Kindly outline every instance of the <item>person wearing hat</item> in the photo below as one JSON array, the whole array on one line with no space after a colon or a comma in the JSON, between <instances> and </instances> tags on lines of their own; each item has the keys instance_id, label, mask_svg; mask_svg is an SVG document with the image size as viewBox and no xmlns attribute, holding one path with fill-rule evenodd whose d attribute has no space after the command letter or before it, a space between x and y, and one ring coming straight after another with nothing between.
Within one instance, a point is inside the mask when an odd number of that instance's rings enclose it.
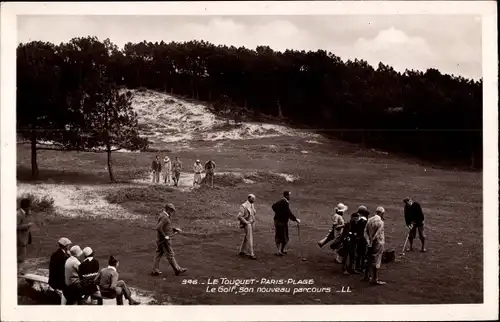
<instances>
[{"instance_id":1,"label":"person wearing hat","mask_svg":"<svg viewBox=\"0 0 500 322\"><path fill-rule=\"evenodd\" d=\"M364 234L367 243L368 251L368 261L365 273L364 280L376 285L382 285L387 283L378 280L378 271L380 267L384 250L385 239L384 230L384 219L385 209L382 207L377 207L374 215L368 219L365 229Z\"/></svg>"},{"instance_id":2,"label":"person wearing hat","mask_svg":"<svg viewBox=\"0 0 500 322\"><path fill-rule=\"evenodd\" d=\"M94 258L94 254L93 250L89 247L85 247L83 250L83 255L84 259L81 263L79 267L79 272L83 287L83 293L87 296L91 295L98 292L98 288L94 281L94 280L98 274L99 270L99 262Z\"/></svg>"},{"instance_id":3,"label":"person wearing hat","mask_svg":"<svg viewBox=\"0 0 500 322\"><path fill-rule=\"evenodd\" d=\"M196 160L196 161L193 167L194 175L194 177L193 186L200 185L201 183L201 172L203 171L203 167L200 160Z\"/></svg>"},{"instance_id":4,"label":"person wearing hat","mask_svg":"<svg viewBox=\"0 0 500 322\"><path fill-rule=\"evenodd\" d=\"M123 296L129 301L129 305L139 305L140 302L132 298L131 291L123 280L119 280L119 274L117 270L119 266L119 261L114 256L110 256L108 262L108 267L102 269L96 276L95 281L99 287L101 295L105 297L110 298L116 297L116 301L117 305L123 305Z\"/></svg>"},{"instance_id":5,"label":"person wearing hat","mask_svg":"<svg viewBox=\"0 0 500 322\"><path fill-rule=\"evenodd\" d=\"M153 160L151 168L152 168L153 179L153 183L159 183L160 179L160 175L162 168L162 167L158 154L155 159L156 160Z\"/></svg>"},{"instance_id":6,"label":"person wearing hat","mask_svg":"<svg viewBox=\"0 0 500 322\"><path fill-rule=\"evenodd\" d=\"M164 166L163 165L164 173L164 183L170 185L172 174L171 169L172 171L172 163L169 157L167 156L165 156L163 160Z\"/></svg>"},{"instance_id":7,"label":"person wearing hat","mask_svg":"<svg viewBox=\"0 0 500 322\"><path fill-rule=\"evenodd\" d=\"M364 230L366 226L367 222L367 217L369 216L369 212L366 206L363 205L359 207L357 212L358 216L358 220L354 223L354 237L356 245L356 249L355 272L363 272L364 270L366 255L366 241L364 237Z\"/></svg>"},{"instance_id":8,"label":"person wearing hat","mask_svg":"<svg viewBox=\"0 0 500 322\"><path fill-rule=\"evenodd\" d=\"M205 179L206 183L210 185L213 189L214 177L214 173L216 166L215 162L211 160L210 160L206 162L204 167L205 169L205 174L206 172Z\"/></svg>"},{"instance_id":9,"label":"person wearing hat","mask_svg":"<svg viewBox=\"0 0 500 322\"><path fill-rule=\"evenodd\" d=\"M342 271L344 275L348 275L352 273L358 274L359 272L353 269L355 264L356 256L356 246L357 224L359 221L359 215L356 211L356 213L351 214L351 218L349 222L344 225L340 239L341 241L341 246L338 252L340 256L343 260L343 264Z\"/></svg>"},{"instance_id":10,"label":"person wearing hat","mask_svg":"<svg viewBox=\"0 0 500 322\"><path fill-rule=\"evenodd\" d=\"M322 247L332 240L337 240L339 243L339 238L342 232L342 229L344 225L343 212L347 211L348 207L342 203L339 203L335 208L333 214L333 222L332 227L329 231L327 236L318 242L319 247ZM332 249L336 249L334 246Z\"/></svg>"},{"instance_id":11,"label":"person wearing hat","mask_svg":"<svg viewBox=\"0 0 500 322\"><path fill-rule=\"evenodd\" d=\"M156 227L157 233L157 248L154 260L153 270L151 275L156 276L162 275L162 273L159 269L161 259L165 254L174 271L175 275L179 275L187 271L187 269L180 266L176 261L171 239L176 234L181 232L181 230L172 226L171 217L176 211L174 204L168 203L158 218L158 222Z\"/></svg>"},{"instance_id":12,"label":"person wearing hat","mask_svg":"<svg viewBox=\"0 0 500 322\"><path fill-rule=\"evenodd\" d=\"M275 230L275 241L277 249L278 250L276 254L278 256L284 256L287 252L285 248L289 241L288 228L288 221L291 220L297 222L297 224L300 224L300 219L296 218L292 212L291 212L289 204L291 193L290 191L283 191L283 198L273 204L272 208L275 214L274 218Z\"/></svg>"},{"instance_id":13,"label":"person wearing hat","mask_svg":"<svg viewBox=\"0 0 500 322\"><path fill-rule=\"evenodd\" d=\"M67 237L62 237L57 241L58 249L51 255L49 265L49 286L56 290L63 291L66 285L65 280L65 265L66 261L69 257L69 247L71 246L71 242Z\"/></svg>"},{"instance_id":14,"label":"person wearing hat","mask_svg":"<svg viewBox=\"0 0 500 322\"><path fill-rule=\"evenodd\" d=\"M172 165L173 177L174 186L178 186L180 178L180 176L182 168L182 163L179 158L180 157L176 157L175 160Z\"/></svg>"},{"instance_id":15,"label":"person wearing hat","mask_svg":"<svg viewBox=\"0 0 500 322\"><path fill-rule=\"evenodd\" d=\"M409 238L408 236L409 246L407 251L413 251L413 241L416 236L417 229L421 243L421 252L426 252L425 244L424 223L424 215L421 207L419 203L414 201L410 197L406 197L403 201L405 205L404 210L404 215L406 224L409 230Z\"/></svg>"},{"instance_id":16,"label":"person wearing hat","mask_svg":"<svg viewBox=\"0 0 500 322\"><path fill-rule=\"evenodd\" d=\"M248 256L255 261L257 259L254 253L253 242L253 231L255 227L255 217L256 213L255 209L254 204L256 197L252 194L248 194L247 201L240 206L240 210L238 214L238 219L240 223L240 228L244 229L245 233L244 237L239 250L239 256Z\"/></svg>"},{"instance_id":17,"label":"person wearing hat","mask_svg":"<svg viewBox=\"0 0 500 322\"><path fill-rule=\"evenodd\" d=\"M341 237L343 232L343 230L345 223L343 216L344 214L348 209L348 207L342 203L339 203L335 208L334 210L333 219L332 231L333 235L333 239L337 241L341 241ZM343 263L343 261L342 257L338 252L337 250L334 250L335 256L335 261L338 263Z\"/></svg>"},{"instance_id":18,"label":"person wearing hat","mask_svg":"<svg viewBox=\"0 0 500 322\"><path fill-rule=\"evenodd\" d=\"M83 289L79 273L80 259L83 253L81 249L78 245L75 245L70 248L70 257L66 260L65 265L65 282L66 288L62 291L67 300L67 304L70 305L74 304L75 302L79 304L82 302Z\"/></svg>"}]
</instances>

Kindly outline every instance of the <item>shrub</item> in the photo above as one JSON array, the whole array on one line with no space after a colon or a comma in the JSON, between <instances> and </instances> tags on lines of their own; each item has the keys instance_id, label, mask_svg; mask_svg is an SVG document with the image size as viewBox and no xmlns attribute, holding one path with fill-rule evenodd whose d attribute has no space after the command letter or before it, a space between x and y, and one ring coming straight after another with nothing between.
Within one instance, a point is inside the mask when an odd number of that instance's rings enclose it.
<instances>
[{"instance_id":1,"label":"shrub","mask_svg":"<svg viewBox=\"0 0 500 322\"><path fill-rule=\"evenodd\" d=\"M225 173L219 174L215 173L214 178L214 185L221 186L226 186L233 187L238 185L244 183L244 179L243 176L239 176L235 174L231 173ZM201 184L203 185L208 184L206 181L206 177L203 177Z\"/></svg>"},{"instance_id":2,"label":"shrub","mask_svg":"<svg viewBox=\"0 0 500 322\"><path fill-rule=\"evenodd\" d=\"M31 209L36 212L50 212L54 210L54 200L51 196L47 195L45 195L41 197L36 196L30 193L26 193L22 195L17 197L17 203L18 207L19 207L21 200L25 198L29 199L31 203Z\"/></svg>"}]
</instances>

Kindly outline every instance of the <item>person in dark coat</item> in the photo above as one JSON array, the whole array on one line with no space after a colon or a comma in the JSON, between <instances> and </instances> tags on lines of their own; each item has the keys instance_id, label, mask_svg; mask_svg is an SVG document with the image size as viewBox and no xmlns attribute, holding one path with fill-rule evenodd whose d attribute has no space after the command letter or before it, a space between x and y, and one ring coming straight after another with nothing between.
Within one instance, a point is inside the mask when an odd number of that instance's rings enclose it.
<instances>
[{"instance_id":1,"label":"person in dark coat","mask_svg":"<svg viewBox=\"0 0 500 322\"><path fill-rule=\"evenodd\" d=\"M339 250L339 254L343 260L342 262L343 266L342 270L344 275L348 275L351 273L359 273L353 269L354 265L356 256L356 243L357 223L359 219L359 214L354 212L351 216L351 220L345 225L340 239L342 244Z\"/></svg>"},{"instance_id":2,"label":"person in dark coat","mask_svg":"<svg viewBox=\"0 0 500 322\"><path fill-rule=\"evenodd\" d=\"M365 206L359 206L357 213L359 219L356 221L354 231L354 237L356 245L356 249L355 272L361 272L365 269L366 252L367 250L366 241L364 237L364 230L366 226L368 216L370 214L368 210Z\"/></svg>"},{"instance_id":3,"label":"person in dark coat","mask_svg":"<svg viewBox=\"0 0 500 322\"><path fill-rule=\"evenodd\" d=\"M65 265L66 261L69 257L69 249L71 245L71 241L67 238L63 237L58 240L58 248L51 256L49 266L49 286L56 290L63 291L66 285L65 282Z\"/></svg>"},{"instance_id":4,"label":"person in dark coat","mask_svg":"<svg viewBox=\"0 0 500 322\"><path fill-rule=\"evenodd\" d=\"M274 218L275 230L275 241L278 251L276 256L282 256L287 253L285 250L285 248L289 241L288 230L288 221L291 220L297 222L297 224L300 224L300 220L294 216L290 209L289 205L290 195L291 195L290 191L285 191L283 194L283 198L272 205L272 208L275 214Z\"/></svg>"},{"instance_id":5,"label":"person in dark coat","mask_svg":"<svg viewBox=\"0 0 500 322\"><path fill-rule=\"evenodd\" d=\"M94 258L94 254L93 250L89 247L85 247L83 250L83 255L85 259L81 263L79 267L79 271L80 279L82 282L83 293L86 298L91 295L96 293L99 291L97 286L95 282L95 279L99 272L99 262Z\"/></svg>"},{"instance_id":6,"label":"person in dark coat","mask_svg":"<svg viewBox=\"0 0 500 322\"><path fill-rule=\"evenodd\" d=\"M426 252L425 245L424 220L424 215L420 204L408 197L403 200L405 205L404 210L404 215L406 224L409 230L409 235L408 239L409 243L409 247L406 251L413 251L413 241L416 236L416 232L418 231L419 236L421 243L421 252Z\"/></svg>"}]
</instances>

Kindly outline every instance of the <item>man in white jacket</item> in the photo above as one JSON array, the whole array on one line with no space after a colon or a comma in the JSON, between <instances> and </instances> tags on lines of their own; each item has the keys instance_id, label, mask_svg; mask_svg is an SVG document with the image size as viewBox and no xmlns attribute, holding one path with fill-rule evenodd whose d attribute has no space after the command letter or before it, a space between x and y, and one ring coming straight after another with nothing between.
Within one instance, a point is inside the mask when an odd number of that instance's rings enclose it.
<instances>
[{"instance_id":1,"label":"man in white jacket","mask_svg":"<svg viewBox=\"0 0 500 322\"><path fill-rule=\"evenodd\" d=\"M246 202L240 206L240 210L238 214L238 219L240 222L240 228L244 229L245 233L243 240L240 247L239 256L248 256L255 261L257 259L254 253L253 242L253 231L255 227L255 217L256 213L255 209L254 204L256 198L254 194L249 194Z\"/></svg>"},{"instance_id":2,"label":"man in white jacket","mask_svg":"<svg viewBox=\"0 0 500 322\"><path fill-rule=\"evenodd\" d=\"M167 156L165 156L163 160L164 164L164 183L165 183L170 185L171 181L171 174L172 164L170 158Z\"/></svg>"},{"instance_id":3,"label":"man in white jacket","mask_svg":"<svg viewBox=\"0 0 500 322\"><path fill-rule=\"evenodd\" d=\"M196 161L193 167L194 175L194 177L193 186L200 185L201 183L201 172L203 171L203 167L200 160L196 160Z\"/></svg>"}]
</instances>

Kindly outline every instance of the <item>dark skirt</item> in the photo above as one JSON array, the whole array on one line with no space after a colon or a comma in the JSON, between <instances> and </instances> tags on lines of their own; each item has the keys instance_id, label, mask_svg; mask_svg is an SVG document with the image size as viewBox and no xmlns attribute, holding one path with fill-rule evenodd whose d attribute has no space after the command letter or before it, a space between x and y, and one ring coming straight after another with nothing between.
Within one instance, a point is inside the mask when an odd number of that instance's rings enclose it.
<instances>
[{"instance_id":1,"label":"dark skirt","mask_svg":"<svg viewBox=\"0 0 500 322\"><path fill-rule=\"evenodd\" d=\"M277 245L280 244L287 244L289 241L288 227L288 223L286 223L280 222L275 220L275 241Z\"/></svg>"}]
</instances>

